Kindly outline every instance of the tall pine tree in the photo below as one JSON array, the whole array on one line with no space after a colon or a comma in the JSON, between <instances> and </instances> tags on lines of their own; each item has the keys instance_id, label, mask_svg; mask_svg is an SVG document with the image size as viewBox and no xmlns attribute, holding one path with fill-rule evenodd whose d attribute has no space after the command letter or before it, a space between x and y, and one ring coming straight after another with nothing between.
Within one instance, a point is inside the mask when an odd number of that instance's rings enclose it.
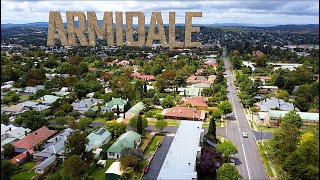
<instances>
[{"instance_id":1,"label":"tall pine tree","mask_svg":"<svg viewBox=\"0 0 320 180\"><path fill-rule=\"evenodd\" d=\"M142 118L140 114L138 115L137 124L137 133L142 134L142 129L143 131L142 124Z\"/></svg>"}]
</instances>

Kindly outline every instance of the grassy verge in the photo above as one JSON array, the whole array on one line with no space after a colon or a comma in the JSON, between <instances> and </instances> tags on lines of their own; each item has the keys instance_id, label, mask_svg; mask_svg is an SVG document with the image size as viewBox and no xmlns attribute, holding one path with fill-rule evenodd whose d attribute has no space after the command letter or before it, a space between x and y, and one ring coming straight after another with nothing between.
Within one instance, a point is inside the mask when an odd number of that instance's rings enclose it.
<instances>
[{"instance_id":1,"label":"grassy verge","mask_svg":"<svg viewBox=\"0 0 320 180\"><path fill-rule=\"evenodd\" d=\"M143 160L136 170L135 172L138 177L140 178L142 175L144 169L148 162L149 161Z\"/></svg>"},{"instance_id":2,"label":"grassy verge","mask_svg":"<svg viewBox=\"0 0 320 180\"><path fill-rule=\"evenodd\" d=\"M35 177L36 173L33 171L24 171L26 172L21 172L11 177L11 180L31 180L34 175Z\"/></svg>"},{"instance_id":3,"label":"grassy verge","mask_svg":"<svg viewBox=\"0 0 320 180\"><path fill-rule=\"evenodd\" d=\"M270 132L274 132L276 129L277 128L272 128L265 126L259 126L257 127L258 131Z\"/></svg>"},{"instance_id":4,"label":"grassy verge","mask_svg":"<svg viewBox=\"0 0 320 180\"><path fill-rule=\"evenodd\" d=\"M95 122L106 122L106 118L103 118L99 117L97 118L96 118L92 121Z\"/></svg>"},{"instance_id":5,"label":"grassy verge","mask_svg":"<svg viewBox=\"0 0 320 180\"><path fill-rule=\"evenodd\" d=\"M164 120L168 122L168 126L179 126L180 125L180 121L176 120ZM148 125L155 125L157 121L158 120L148 120Z\"/></svg>"},{"instance_id":6,"label":"grassy verge","mask_svg":"<svg viewBox=\"0 0 320 180\"><path fill-rule=\"evenodd\" d=\"M265 153L264 149L260 142L258 142L259 151L265 166L267 170L268 176L270 177L274 177L273 173L268 160Z\"/></svg>"},{"instance_id":7,"label":"grassy verge","mask_svg":"<svg viewBox=\"0 0 320 180\"><path fill-rule=\"evenodd\" d=\"M107 159L106 167L101 169L97 169L90 175L96 180L100 180L105 179L105 173L107 170L111 165L114 161L113 159Z\"/></svg>"},{"instance_id":8,"label":"grassy verge","mask_svg":"<svg viewBox=\"0 0 320 180\"><path fill-rule=\"evenodd\" d=\"M20 100L24 100L28 99L30 95L21 95L20 98Z\"/></svg>"},{"instance_id":9,"label":"grassy verge","mask_svg":"<svg viewBox=\"0 0 320 180\"><path fill-rule=\"evenodd\" d=\"M144 154L144 156L147 156L151 151L155 151L156 147L157 147L157 143L158 141L162 141L163 140L163 136L155 136L153 140L147 149Z\"/></svg>"}]
</instances>

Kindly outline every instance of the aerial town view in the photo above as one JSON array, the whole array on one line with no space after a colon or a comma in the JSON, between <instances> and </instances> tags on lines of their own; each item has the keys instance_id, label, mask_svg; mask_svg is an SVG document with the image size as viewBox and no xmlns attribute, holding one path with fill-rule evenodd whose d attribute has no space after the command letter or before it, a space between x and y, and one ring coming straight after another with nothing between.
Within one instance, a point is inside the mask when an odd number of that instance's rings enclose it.
<instances>
[{"instance_id":1,"label":"aerial town view","mask_svg":"<svg viewBox=\"0 0 320 180\"><path fill-rule=\"evenodd\" d=\"M314 0L300 1L165 1L60 1L6 0L1 2L1 179L8 180L238 180L319 180L319 1Z\"/></svg>"}]
</instances>

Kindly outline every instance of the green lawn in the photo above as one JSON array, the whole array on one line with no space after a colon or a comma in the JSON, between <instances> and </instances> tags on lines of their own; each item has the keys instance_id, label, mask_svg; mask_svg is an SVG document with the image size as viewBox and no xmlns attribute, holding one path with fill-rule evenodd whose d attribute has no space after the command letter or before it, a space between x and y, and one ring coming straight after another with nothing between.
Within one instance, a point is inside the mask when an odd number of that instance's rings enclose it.
<instances>
[{"instance_id":1,"label":"green lawn","mask_svg":"<svg viewBox=\"0 0 320 180\"><path fill-rule=\"evenodd\" d=\"M141 177L145 166L147 165L148 161L145 160L144 159L138 167L136 171L135 172L136 175L140 178Z\"/></svg>"},{"instance_id":2,"label":"green lawn","mask_svg":"<svg viewBox=\"0 0 320 180\"><path fill-rule=\"evenodd\" d=\"M105 168L101 169L97 169L90 175L96 180L104 180L105 178L105 173L107 170L111 165L114 161L113 159L107 159L107 163Z\"/></svg>"},{"instance_id":3,"label":"green lawn","mask_svg":"<svg viewBox=\"0 0 320 180\"><path fill-rule=\"evenodd\" d=\"M272 132L273 132L278 128L272 128L264 126L259 126L257 127L258 131Z\"/></svg>"},{"instance_id":4,"label":"green lawn","mask_svg":"<svg viewBox=\"0 0 320 180\"><path fill-rule=\"evenodd\" d=\"M180 121L176 120L164 120L168 122L168 126L179 126L180 125ZM155 125L157 121L158 120L148 120L148 124L151 125Z\"/></svg>"},{"instance_id":5,"label":"green lawn","mask_svg":"<svg viewBox=\"0 0 320 180\"><path fill-rule=\"evenodd\" d=\"M30 169L34 167L36 164L36 162L28 162L24 164L23 163L22 168L26 169Z\"/></svg>"},{"instance_id":6,"label":"green lawn","mask_svg":"<svg viewBox=\"0 0 320 180\"><path fill-rule=\"evenodd\" d=\"M258 142L259 151L265 166L267 170L267 174L268 172L269 177L273 177L274 176L268 160L264 151L264 149L260 142Z\"/></svg>"},{"instance_id":7,"label":"green lawn","mask_svg":"<svg viewBox=\"0 0 320 180\"><path fill-rule=\"evenodd\" d=\"M158 136L156 135L151 143L147 149L144 154L144 156L147 156L150 152L151 151L155 151L156 147L157 147L157 143L158 141L162 141L163 140L163 136Z\"/></svg>"},{"instance_id":8,"label":"green lawn","mask_svg":"<svg viewBox=\"0 0 320 180\"><path fill-rule=\"evenodd\" d=\"M27 171L25 172L21 172L11 177L11 180L31 180L34 175L35 177L36 173L33 171Z\"/></svg>"},{"instance_id":9,"label":"green lawn","mask_svg":"<svg viewBox=\"0 0 320 180\"><path fill-rule=\"evenodd\" d=\"M97 118L96 118L92 121L95 122L106 122L106 118L103 118L99 117Z\"/></svg>"},{"instance_id":10,"label":"green lawn","mask_svg":"<svg viewBox=\"0 0 320 180\"><path fill-rule=\"evenodd\" d=\"M20 100L24 100L28 99L30 95L21 95L20 98Z\"/></svg>"}]
</instances>

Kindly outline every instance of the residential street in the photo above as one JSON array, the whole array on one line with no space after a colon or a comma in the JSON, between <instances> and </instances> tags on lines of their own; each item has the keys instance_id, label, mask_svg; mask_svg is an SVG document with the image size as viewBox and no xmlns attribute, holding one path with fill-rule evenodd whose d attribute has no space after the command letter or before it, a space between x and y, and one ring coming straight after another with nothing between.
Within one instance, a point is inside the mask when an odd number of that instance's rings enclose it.
<instances>
[{"instance_id":1,"label":"residential street","mask_svg":"<svg viewBox=\"0 0 320 180\"><path fill-rule=\"evenodd\" d=\"M268 177L264 167L264 165L258 151L253 131L250 128L243 109L239 99L236 93L236 88L234 84L234 78L230 70L229 63L226 56L226 51L224 48L223 58L225 62L225 66L227 75L228 92L227 96L229 100L233 106L233 113L238 121L233 121L229 122L226 128L226 138L235 144L239 152L235 156L237 165L237 169L244 179L255 179L253 180L262 179L268 179ZM244 138L242 135L242 131L248 133L248 138Z\"/></svg>"}]
</instances>

